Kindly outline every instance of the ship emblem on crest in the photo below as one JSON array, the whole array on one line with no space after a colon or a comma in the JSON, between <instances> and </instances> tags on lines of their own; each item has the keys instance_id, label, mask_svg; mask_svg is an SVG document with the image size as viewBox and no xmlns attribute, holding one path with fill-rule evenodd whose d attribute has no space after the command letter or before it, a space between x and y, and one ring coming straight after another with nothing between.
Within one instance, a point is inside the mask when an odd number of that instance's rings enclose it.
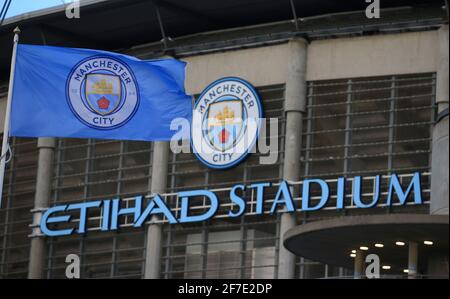
<instances>
[{"instance_id":1,"label":"ship emblem on crest","mask_svg":"<svg viewBox=\"0 0 450 299\"><path fill-rule=\"evenodd\" d=\"M235 145L241 134L243 121L243 110L242 101L232 100L224 101L211 104L208 113L208 124L207 122L209 142L216 150L225 151Z\"/></svg>"},{"instance_id":2,"label":"ship emblem on crest","mask_svg":"<svg viewBox=\"0 0 450 299\"><path fill-rule=\"evenodd\" d=\"M96 112L101 115L107 115L113 112L118 106L120 102L121 96L121 84L120 79L117 75L99 74L87 74L86 77L86 82L85 86L86 92L86 98L88 102L90 107Z\"/></svg>"}]
</instances>

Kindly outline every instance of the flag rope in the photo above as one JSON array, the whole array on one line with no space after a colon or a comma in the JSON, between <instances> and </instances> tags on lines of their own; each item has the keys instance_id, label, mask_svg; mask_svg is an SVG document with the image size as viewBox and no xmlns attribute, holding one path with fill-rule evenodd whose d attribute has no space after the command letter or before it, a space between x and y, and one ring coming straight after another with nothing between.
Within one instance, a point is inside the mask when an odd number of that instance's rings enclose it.
<instances>
[{"instance_id":1,"label":"flag rope","mask_svg":"<svg viewBox=\"0 0 450 299\"><path fill-rule=\"evenodd\" d=\"M12 152L9 142L7 144L7 150L4 154L0 156L0 160L3 160L8 154L9 152L9 156L8 159L5 160L5 164L7 164L11 161L12 157Z\"/></svg>"}]
</instances>

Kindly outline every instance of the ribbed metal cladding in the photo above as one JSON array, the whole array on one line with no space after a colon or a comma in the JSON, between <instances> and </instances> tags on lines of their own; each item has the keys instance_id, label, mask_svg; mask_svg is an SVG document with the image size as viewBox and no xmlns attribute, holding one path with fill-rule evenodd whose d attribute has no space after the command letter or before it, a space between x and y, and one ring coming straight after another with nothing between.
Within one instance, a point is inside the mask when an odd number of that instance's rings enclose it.
<instances>
[{"instance_id":1,"label":"ribbed metal cladding","mask_svg":"<svg viewBox=\"0 0 450 299\"><path fill-rule=\"evenodd\" d=\"M423 189L427 191L427 200L429 200L430 181L431 131L435 116L435 94L436 76L432 74L401 75L308 82L308 102L303 134L304 146L301 154L302 170L304 178L320 177L329 178L379 175L408 174L417 171L423 172L422 181ZM308 277L313 278L343 276L350 274L348 270L319 264L299 258L297 277L302 278ZM428 213L428 206L409 206L400 208L380 209L371 209L371 213L401 212ZM304 223L332 216L321 213L302 215L300 222ZM370 194L372 186L368 185L364 191ZM361 211L345 211L344 215ZM387 179L381 188L386 189ZM351 184L346 189L351 194Z\"/></svg>"},{"instance_id":2,"label":"ribbed metal cladding","mask_svg":"<svg viewBox=\"0 0 450 299\"><path fill-rule=\"evenodd\" d=\"M52 199L50 205L110 198L121 198L148 193L151 168L152 143L148 142L109 141L103 140L60 139L55 154L55 170ZM92 231L83 236L78 235L56 238L47 238L48 254L46 274L48 278L65 278L65 256L71 253L79 255L81 259L81 276L85 278L141 278L142 274L145 246L145 233L143 229L123 228L115 232L104 232ZM94 210L88 217L100 217ZM88 227L93 225L94 220L88 220Z\"/></svg>"},{"instance_id":3,"label":"ribbed metal cladding","mask_svg":"<svg viewBox=\"0 0 450 299\"><path fill-rule=\"evenodd\" d=\"M30 211L33 207L36 181L37 163L38 152L37 145L37 139L11 138L10 141L13 156L7 167L5 174L3 198L0 210L0 278L27 278L30 243L28 236L30 232L29 226L32 222L32 215Z\"/></svg>"},{"instance_id":4,"label":"ribbed metal cladding","mask_svg":"<svg viewBox=\"0 0 450 299\"><path fill-rule=\"evenodd\" d=\"M416 74L308 82L308 104L303 127L303 149L300 155L303 177L317 177L332 179L341 176L372 175L397 173L406 175L418 170L428 174L430 169L430 134L435 114L435 74ZM164 224L164 238L162 248L161 278L276 278L278 249L281 243L279 233L279 216L261 215L236 218L217 218L204 223L177 225ZM124 142L99 140L59 139L55 154L52 196L50 205L110 198L129 197L148 193L151 168L152 144L148 142ZM46 272L48 278L65 278L65 260L66 254L75 253L82 257L81 277L102 278L142 278L145 252L145 230L123 227L117 232L90 231L84 236L77 235L47 239L48 254ZM3 205L0 211L0 278L26 277L29 254L29 237L36 175L38 151L35 139L12 138L14 157L8 166L3 197ZM259 88L266 116L279 118L279 155L276 165L260 165L259 154L254 154L246 161L233 169L222 171L211 170L200 164L193 154L171 154L167 192L176 192L181 190L226 188L238 183L247 184L264 181L277 182L282 178L284 135L284 85ZM318 220L345 214L352 215L359 213L426 213L428 206L410 206L365 210L352 209L344 212L329 210L312 213L297 213L299 223ZM297 259L296 276L303 278L344 276L352 274L348 270ZM97 227L100 216L91 211L89 217L88 227ZM429 175L424 175L422 182L429 195ZM270 188L266 195L268 199L273 199L274 188ZM227 202L226 191L218 196ZM122 222L131 220L123 217Z\"/></svg>"},{"instance_id":5,"label":"ribbed metal cladding","mask_svg":"<svg viewBox=\"0 0 450 299\"><path fill-rule=\"evenodd\" d=\"M353 79L323 82L309 82L309 93L308 115L305 126L310 129L304 132L306 146L303 153L304 172L306 177L311 176L334 177L340 175L364 175L380 173L406 173L417 170L428 171L429 167L431 125L434 121L435 74L424 74L411 76L394 76L374 78Z\"/></svg>"}]
</instances>

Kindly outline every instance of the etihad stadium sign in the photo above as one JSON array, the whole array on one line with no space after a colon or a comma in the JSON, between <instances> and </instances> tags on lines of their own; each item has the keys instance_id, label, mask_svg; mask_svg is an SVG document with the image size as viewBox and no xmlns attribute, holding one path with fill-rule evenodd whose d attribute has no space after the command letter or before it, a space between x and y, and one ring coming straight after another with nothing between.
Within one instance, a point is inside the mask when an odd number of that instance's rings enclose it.
<instances>
[{"instance_id":1,"label":"etihad stadium sign","mask_svg":"<svg viewBox=\"0 0 450 299\"><path fill-rule=\"evenodd\" d=\"M423 204L421 180L421 173L416 172L407 180L399 178L396 174L386 177L380 175L367 179L373 183L369 185L364 177L353 177L351 184L343 177L330 181L326 181L322 179L307 179L301 182L291 183L283 181L274 185L266 182L247 185L239 184L230 188L225 196L219 196L217 192L206 190L194 190L177 192L175 202L163 200L164 196L156 194L150 198L138 196L124 206L121 199L108 199L54 206L46 210L43 214L40 221L40 229L42 234L54 237L75 234L84 234L89 230L114 231L119 229L125 218L131 218L133 227L138 228L156 218L173 225L180 224L206 221L216 216L220 210L221 216L232 218L240 217L247 214L249 199L244 196L245 191L252 195L253 215L272 214L288 212L292 213L301 211L306 212L316 211L326 208L333 208L337 210L345 209L350 207L364 209L382 206L405 205L408 200L417 205ZM276 191L275 195L269 195L268 189ZM369 198L364 190L371 189ZM94 223L100 223L94 228L89 226ZM199 198L202 205L198 206ZM381 189L386 186L386 190Z\"/></svg>"}]
</instances>

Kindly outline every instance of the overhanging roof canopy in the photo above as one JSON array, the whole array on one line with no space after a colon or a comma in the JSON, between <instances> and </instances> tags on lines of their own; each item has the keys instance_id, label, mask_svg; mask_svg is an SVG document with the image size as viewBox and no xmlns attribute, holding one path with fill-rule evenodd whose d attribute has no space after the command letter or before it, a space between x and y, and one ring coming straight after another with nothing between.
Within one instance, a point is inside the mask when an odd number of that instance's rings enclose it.
<instances>
[{"instance_id":1,"label":"overhanging roof canopy","mask_svg":"<svg viewBox=\"0 0 450 299\"><path fill-rule=\"evenodd\" d=\"M446 215L409 214L384 214L380 215L348 216L313 222L297 226L287 231L283 237L283 244L290 251L299 256L327 264L351 268L354 262L350 255L351 251L358 249L362 246L369 246L368 254L373 253L379 255L383 262L401 269L406 267L408 259L408 248L396 246L395 241L416 242L420 245L421 256L420 261L422 268L426 268L427 257L437 254L443 255L448 254L449 217ZM425 240L434 241L434 246L423 246ZM385 244L384 248L374 248L375 243Z\"/></svg>"},{"instance_id":2,"label":"overhanging roof canopy","mask_svg":"<svg viewBox=\"0 0 450 299\"><path fill-rule=\"evenodd\" d=\"M160 41L162 37L160 25L157 15L157 10L159 10L164 31L168 37L175 37L202 32L292 19L294 15L290 0L152 0L81 0L81 19L67 19L64 5L22 15L8 19L0 29L0 69L3 77L9 66L12 42L12 31L15 26L20 26L22 31L20 43L56 45L70 47L85 47L108 50L126 48L139 44ZM297 17L305 17L347 11L364 10L368 4L360 0L348 0L344 1L330 0L292 0ZM417 5L432 2L424 0L393 0L381 3L382 8ZM433 0L434 3L445 4L440 0Z\"/></svg>"}]
</instances>

